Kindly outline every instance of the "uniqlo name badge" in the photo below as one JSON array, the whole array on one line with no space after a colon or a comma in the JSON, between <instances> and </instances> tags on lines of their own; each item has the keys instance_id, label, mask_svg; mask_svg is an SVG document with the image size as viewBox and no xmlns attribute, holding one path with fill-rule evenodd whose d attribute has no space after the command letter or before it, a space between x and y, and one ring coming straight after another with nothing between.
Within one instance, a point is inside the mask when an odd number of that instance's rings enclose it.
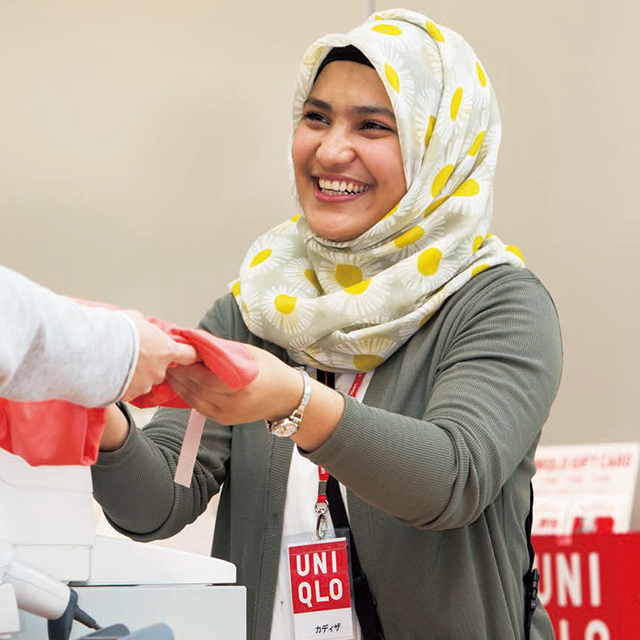
<instances>
[{"instance_id":1,"label":"uniqlo name badge","mask_svg":"<svg viewBox=\"0 0 640 640\"><path fill-rule=\"evenodd\" d=\"M354 629L347 538L341 537L302 543L293 543L288 545L288 555L295 640L312 640L324 638L335 640L351 640L354 636Z\"/></svg>"}]
</instances>

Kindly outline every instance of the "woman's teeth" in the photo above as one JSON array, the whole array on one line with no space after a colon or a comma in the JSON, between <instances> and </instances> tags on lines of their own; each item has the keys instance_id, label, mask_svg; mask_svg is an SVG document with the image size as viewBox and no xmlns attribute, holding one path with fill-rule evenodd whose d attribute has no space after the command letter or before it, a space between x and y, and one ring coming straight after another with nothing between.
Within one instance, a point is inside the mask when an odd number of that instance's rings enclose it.
<instances>
[{"instance_id":1,"label":"woman's teeth","mask_svg":"<svg viewBox=\"0 0 640 640\"><path fill-rule=\"evenodd\" d=\"M358 184L354 185L354 182L338 181L331 181L323 179L319 179L319 188L324 192L331 192L332 194L349 195L360 193L368 189L368 185Z\"/></svg>"}]
</instances>

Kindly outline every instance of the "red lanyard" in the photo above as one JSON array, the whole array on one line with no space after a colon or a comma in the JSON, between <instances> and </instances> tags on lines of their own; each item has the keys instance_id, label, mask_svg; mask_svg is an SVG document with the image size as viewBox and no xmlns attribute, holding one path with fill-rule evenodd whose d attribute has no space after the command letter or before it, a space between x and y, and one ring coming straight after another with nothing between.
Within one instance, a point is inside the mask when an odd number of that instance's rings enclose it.
<instances>
[{"instance_id":1,"label":"red lanyard","mask_svg":"<svg viewBox=\"0 0 640 640\"><path fill-rule=\"evenodd\" d=\"M322 467L318 465L318 494L314 509L317 515L316 528L316 537L319 539L323 539L326 531L326 513L328 509L327 497L326 493L329 476L329 472Z\"/></svg>"},{"instance_id":2,"label":"red lanyard","mask_svg":"<svg viewBox=\"0 0 640 640\"><path fill-rule=\"evenodd\" d=\"M319 539L323 538L326 531L326 513L328 509L327 498L327 485L329 478L329 471L318 465L318 492L314 510L317 515L316 530L316 535ZM359 389L366 376L366 372L359 372L355 376L348 393L349 397L356 397ZM332 373L317 371L318 380L334 389L334 377ZM324 374L324 381L320 378Z\"/></svg>"},{"instance_id":3,"label":"red lanyard","mask_svg":"<svg viewBox=\"0 0 640 640\"><path fill-rule=\"evenodd\" d=\"M348 394L351 397L356 397L359 389L367 374L366 372L359 372L355 376L349 391Z\"/></svg>"}]
</instances>

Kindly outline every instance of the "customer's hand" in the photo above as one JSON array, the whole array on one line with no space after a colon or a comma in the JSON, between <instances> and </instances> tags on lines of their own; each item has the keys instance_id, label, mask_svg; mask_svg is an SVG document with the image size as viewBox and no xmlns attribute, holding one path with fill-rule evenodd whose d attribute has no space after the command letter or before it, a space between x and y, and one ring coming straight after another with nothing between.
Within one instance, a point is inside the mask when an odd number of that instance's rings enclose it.
<instances>
[{"instance_id":1,"label":"customer's hand","mask_svg":"<svg viewBox=\"0 0 640 640\"><path fill-rule=\"evenodd\" d=\"M196 352L191 346L178 343L157 327L145 320L138 311L129 310L125 312L134 323L138 331L139 337L139 353L136 367L130 383L122 396L122 400L127 401L150 391L153 386L164 381L170 364L189 365L196 362L197 356Z\"/></svg>"}]
</instances>

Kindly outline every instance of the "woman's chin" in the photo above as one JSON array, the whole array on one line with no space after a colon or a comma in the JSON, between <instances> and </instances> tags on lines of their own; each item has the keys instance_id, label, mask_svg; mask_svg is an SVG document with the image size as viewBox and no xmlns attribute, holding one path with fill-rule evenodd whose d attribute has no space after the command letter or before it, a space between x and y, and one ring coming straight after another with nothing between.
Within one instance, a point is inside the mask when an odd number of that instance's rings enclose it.
<instances>
[{"instance_id":1,"label":"woman's chin","mask_svg":"<svg viewBox=\"0 0 640 640\"><path fill-rule=\"evenodd\" d=\"M347 229L339 227L324 225L313 225L309 224L309 226L315 235L332 242L346 242L354 239L358 237L359 233L351 229Z\"/></svg>"},{"instance_id":2,"label":"woman's chin","mask_svg":"<svg viewBox=\"0 0 640 640\"><path fill-rule=\"evenodd\" d=\"M325 211L315 213L312 211L308 211L304 214L309 227L314 234L326 240L337 242L344 242L352 240L356 238L367 230L366 226L363 222L360 225L356 224L357 217L353 212L345 213L333 212L329 213Z\"/></svg>"}]
</instances>

